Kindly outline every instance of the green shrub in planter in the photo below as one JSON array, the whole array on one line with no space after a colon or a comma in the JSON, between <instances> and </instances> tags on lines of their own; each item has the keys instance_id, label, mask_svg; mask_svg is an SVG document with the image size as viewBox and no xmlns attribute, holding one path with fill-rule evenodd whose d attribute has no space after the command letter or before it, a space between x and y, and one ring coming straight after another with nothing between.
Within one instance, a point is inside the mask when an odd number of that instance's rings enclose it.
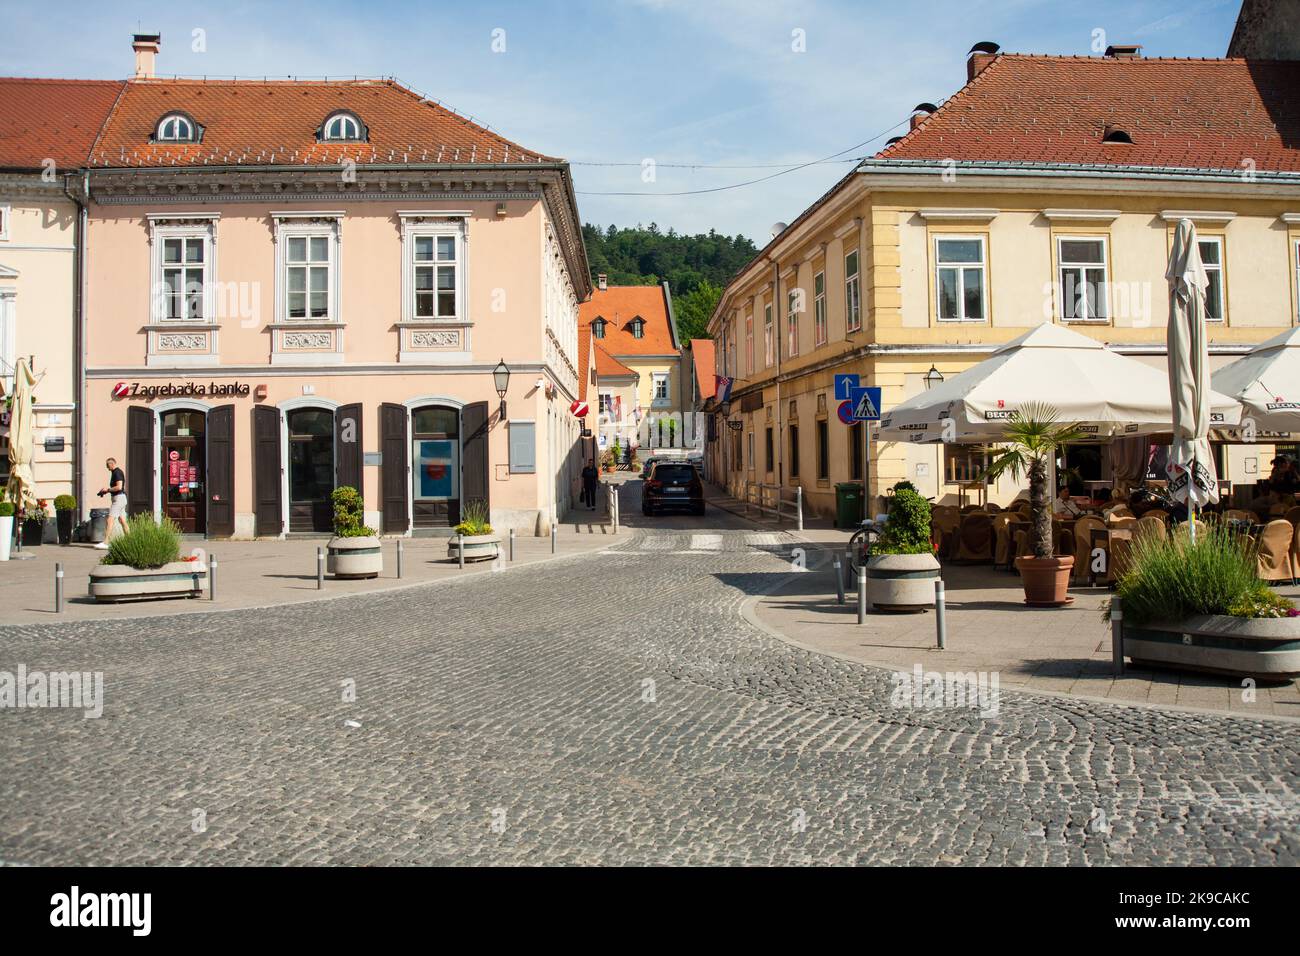
<instances>
[{"instance_id":1,"label":"green shrub in planter","mask_svg":"<svg viewBox=\"0 0 1300 956\"><path fill-rule=\"evenodd\" d=\"M15 508L14 504L10 502L0 501L0 517L13 517L15 514Z\"/></svg>"},{"instance_id":2,"label":"green shrub in planter","mask_svg":"<svg viewBox=\"0 0 1300 956\"><path fill-rule=\"evenodd\" d=\"M127 531L114 536L109 543L109 548L101 563L112 565L124 565L139 570L158 568L179 559L180 534L177 525L167 518L157 523L152 515L140 514L129 518Z\"/></svg>"},{"instance_id":3,"label":"green shrub in planter","mask_svg":"<svg viewBox=\"0 0 1300 956\"><path fill-rule=\"evenodd\" d=\"M360 491L350 486L341 486L333 491L331 498L333 509L333 531L337 537L372 537L377 535L376 530L364 525L364 504Z\"/></svg>"},{"instance_id":4,"label":"green shrub in planter","mask_svg":"<svg viewBox=\"0 0 1300 956\"><path fill-rule=\"evenodd\" d=\"M931 504L914 490L903 489L896 491L892 499L888 520L877 543L872 548L873 554L933 554L931 539Z\"/></svg>"},{"instance_id":5,"label":"green shrub in planter","mask_svg":"<svg viewBox=\"0 0 1300 956\"><path fill-rule=\"evenodd\" d=\"M472 499L467 502L461 513L462 519L455 529L456 533L469 537L492 534L492 528L489 521L490 513L486 502L480 499Z\"/></svg>"},{"instance_id":6,"label":"green shrub in planter","mask_svg":"<svg viewBox=\"0 0 1300 956\"><path fill-rule=\"evenodd\" d=\"M1116 588L1126 624L1139 626L1154 622L1178 622L1194 615L1220 615L1251 618L1287 616L1293 604L1279 596L1257 577L1257 551L1244 545L1244 539L1221 523L1207 523L1204 531L1198 531L1195 544L1186 533L1135 540L1128 565ZM1103 608L1103 619L1109 615L1109 606Z\"/></svg>"},{"instance_id":7,"label":"green shrub in planter","mask_svg":"<svg viewBox=\"0 0 1300 956\"><path fill-rule=\"evenodd\" d=\"M55 512L74 511L77 509L77 502L74 496L67 494L62 494L55 497L54 502Z\"/></svg>"}]
</instances>

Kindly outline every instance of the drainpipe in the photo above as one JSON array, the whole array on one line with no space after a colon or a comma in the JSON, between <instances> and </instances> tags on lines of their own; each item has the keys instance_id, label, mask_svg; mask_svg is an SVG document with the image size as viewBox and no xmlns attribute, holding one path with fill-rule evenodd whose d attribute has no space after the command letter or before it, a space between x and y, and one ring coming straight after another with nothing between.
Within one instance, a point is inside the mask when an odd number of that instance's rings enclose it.
<instances>
[{"instance_id":1,"label":"drainpipe","mask_svg":"<svg viewBox=\"0 0 1300 956\"><path fill-rule=\"evenodd\" d=\"M69 188L70 176L64 175L64 192L74 203L77 209L77 218L74 234L74 307L73 350L74 428L72 447L73 468L72 489L80 511L85 507L83 473L85 441L85 345L86 255L88 215L87 202L89 194L88 171L83 171L82 194L85 199L79 197Z\"/></svg>"},{"instance_id":2,"label":"drainpipe","mask_svg":"<svg viewBox=\"0 0 1300 956\"><path fill-rule=\"evenodd\" d=\"M773 259L773 296L774 326L776 365L775 427L774 442L776 455L778 496L783 485L783 444L781 422L781 370L782 366L781 353L779 316L782 310L780 295L780 269L779 262Z\"/></svg>"}]
</instances>

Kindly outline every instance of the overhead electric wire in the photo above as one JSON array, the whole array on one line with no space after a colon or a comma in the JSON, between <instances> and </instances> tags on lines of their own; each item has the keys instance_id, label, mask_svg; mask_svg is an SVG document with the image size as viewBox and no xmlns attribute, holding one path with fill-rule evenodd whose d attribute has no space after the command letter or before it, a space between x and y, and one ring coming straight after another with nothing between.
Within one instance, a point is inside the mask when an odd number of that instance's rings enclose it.
<instances>
[{"instance_id":1,"label":"overhead electric wire","mask_svg":"<svg viewBox=\"0 0 1300 956\"><path fill-rule=\"evenodd\" d=\"M844 154L860 148L892 132L909 120L903 120L887 129L859 143L817 160L792 165L769 175L738 183L721 186L690 190L662 192L632 191L600 191L574 190L577 195L663 197L681 196L714 193L761 183L812 166L833 161ZM857 161L863 157L856 157L851 161ZM689 164L674 164L678 166L689 166ZM597 165L592 162L583 165ZM611 163L607 165L624 165Z\"/></svg>"}]
</instances>

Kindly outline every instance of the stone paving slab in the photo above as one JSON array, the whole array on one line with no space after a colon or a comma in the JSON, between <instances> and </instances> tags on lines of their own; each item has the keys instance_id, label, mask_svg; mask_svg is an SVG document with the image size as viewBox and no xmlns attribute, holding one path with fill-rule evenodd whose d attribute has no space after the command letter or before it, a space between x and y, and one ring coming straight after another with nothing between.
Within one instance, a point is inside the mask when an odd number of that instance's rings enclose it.
<instances>
[{"instance_id":1,"label":"stone paving slab","mask_svg":"<svg viewBox=\"0 0 1300 956\"><path fill-rule=\"evenodd\" d=\"M14 624L155 617L308 602L493 572L492 562L467 563L464 571L447 558L447 537L404 538L403 578L397 579L396 538L383 538L384 569L377 578L366 580L334 580L327 575L322 590L316 588L317 549L326 547L328 538L313 536L259 541L209 541L185 539L180 552L184 555L196 549L218 558L217 600L209 602L206 590L202 598L106 603L97 603L87 595L88 575L105 554L89 545L43 545L29 550L33 559L0 563L0 624ZM570 513L557 531L555 557L583 554L610 547L619 541L599 503L596 511L578 510ZM508 536L502 537L500 570L552 559L550 536L517 535L514 565L507 560ZM54 578L56 562L62 562L65 575L65 611L55 615Z\"/></svg>"},{"instance_id":2,"label":"stone paving slab","mask_svg":"<svg viewBox=\"0 0 1300 956\"><path fill-rule=\"evenodd\" d=\"M996 671L1003 686L1098 698L1300 719L1300 686L1295 682L1257 686L1254 701L1244 700L1241 680L1173 671L1129 668L1120 680L1112 672L1109 624L1101 620L1100 608L1111 592L1104 588L1073 588L1074 604L1060 609L1026 608L1018 575L978 565L945 565L943 573L947 602L947 648L937 650L934 613L888 614L869 610L865 625L857 625L855 595L849 592L844 605L838 605L830 554L841 553L847 533L814 529L799 537L809 542L807 573L789 575L771 594L754 600L748 609L755 623L802 646L866 664L909 671L918 663L927 671ZM1300 587L1278 587L1281 594L1300 600Z\"/></svg>"}]
</instances>

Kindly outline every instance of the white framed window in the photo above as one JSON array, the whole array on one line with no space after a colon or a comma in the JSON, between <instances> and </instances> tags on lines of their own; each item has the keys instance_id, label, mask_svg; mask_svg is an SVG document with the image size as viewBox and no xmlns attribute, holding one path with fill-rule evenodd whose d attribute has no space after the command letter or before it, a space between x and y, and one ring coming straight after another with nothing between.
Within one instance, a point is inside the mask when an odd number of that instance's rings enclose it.
<instances>
[{"instance_id":1,"label":"white framed window","mask_svg":"<svg viewBox=\"0 0 1300 956\"><path fill-rule=\"evenodd\" d=\"M802 290L798 289L791 289L787 295L787 355L791 357L798 355L798 311Z\"/></svg>"},{"instance_id":2,"label":"white framed window","mask_svg":"<svg viewBox=\"0 0 1300 956\"><path fill-rule=\"evenodd\" d=\"M644 338L644 320L639 317L635 317L630 324L631 331L634 338L639 339Z\"/></svg>"},{"instance_id":3,"label":"white framed window","mask_svg":"<svg viewBox=\"0 0 1300 956\"><path fill-rule=\"evenodd\" d=\"M1058 270L1062 320L1069 322L1105 322L1109 320L1108 295L1107 237L1075 236L1057 236Z\"/></svg>"},{"instance_id":4,"label":"white framed window","mask_svg":"<svg viewBox=\"0 0 1300 956\"><path fill-rule=\"evenodd\" d=\"M158 123L155 134L155 139L160 142L193 142L197 140L195 123L187 115L176 113L165 115Z\"/></svg>"},{"instance_id":5,"label":"white framed window","mask_svg":"<svg viewBox=\"0 0 1300 956\"><path fill-rule=\"evenodd\" d=\"M985 238L977 235L935 236L935 288L936 314L939 321L984 322L987 317Z\"/></svg>"},{"instance_id":6,"label":"white framed window","mask_svg":"<svg viewBox=\"0 0 1300 956\"><path fill-rule=\"evenodd\" d=\"M11 206L7 204L0 204L0 241L6 241L10 239L11 214Z\"/></svg>"},{"instance_id":7,"label":"white framed window","mask_svg":"<svg viewBox=\"0 0 1300 956\"><path fill-rule=\"evenodd\" d=\"M356 115L346 112L341 112L328 117L322 125L320 139L327 141L362 141L367 137L365 128Z\"/></svg>"},{"instance_id":8,"label":"white framed window","mask_svg":"<svg viewBox=\"0 0 1300 956\"><path fill-rule=\"evenodd\" d=\"M773 306L769 303L764 306L764 345L765 367L771 367L774 363L774 348L775 342L773 320Z\"/></svg>"},{"instance_id":9,"label":"white framed window","mask_svg":"<svg viewBox=\"0 0 1300 956\"><path fill-rule=\"evenodd\" d=\"M814 347L826 344L827 340L827 321L825 287L825 272L817 272L814 277Z\"/></svg>"},{"instance_id":10,"label":"white framed window","mask_svg":"<svg viewBox=\"0 0 1300 956\"><path fill-rule=\"evenodd\" d=\"M1206 321L1223 322L1226 314L1226 289L1224 281L1224 248L1223 237L1198 237L1198 248L1208 281L1205 296Z\"/></svg>"},{"instance_id":11,"label":"white framed window","mask_svg":"<svg viewBox=\"0 0 1300 956\"><path fill-rule=\"evenodd\" d=\"M606 320L602 317L598 316L591 324L592 335L596 339L604 339L606 332Z\"/></svg>"},{"instance_id":12,"label":"white framed window","mask_svg":"<svg viewBox=\"0 0 1300 956\"><path fill-rule=\"evenodd\" d=\"M745 325L746 347L746 373L752 375L754 368L754 341L753 314L752 311L746 314Z\"/></svg>"},{"instance_id":13,"label":"white framed window","mask_svg":"<svg viewBox=\"0 0 1300 956\"><path fill-rule=\"evenodd\" d=\"M340 226L343 212L271 213L276 222L276 292L277 322L321 324L341 322L339 274Z\"/></svg>"},{"instance_id":14,"label":"white framed window","mask_svg":"<svg viewBox=\"0 0 1300 956\"><path fill-rule=\"evenodd\" d=\"M845 298L847 327L848 331L860 331L862 326L859 265L859 255L858 250L854 250L845 256Z\"/></svg>"},{"instance_id":15,"label":"white framed window","mask_svg":"<svg viewBox=\"0 0 1300 956\"><path fill-rule=\"evenodd\" d=\"M666 373L653 373L653 400L657 402L669 401L669 375Z\"/></svg>"},{"instance_id":16,"label":"white framed window","mask_svg":"<svg viewBox=\"0 0 1300 956\"><path fill-rule=\"evenodd\" d=\"M213 323L217 322L214 291L216 274L215 215L181 214L173 217L149 216L151 252L151 315L153 323Z\"/></svg>"},{"instance_id":17,"label":"white framed window","mask_svg":"<svg viewBox=\"0 0 1300 956\"><path fill-rule=\"evenodd\" d=\"M465 292L467 247L464 218L436 214L399 213L403 223L403 278L404 320L410 322L468 322L466 291ZM603 328L598 335L593 322L593 334L603 338Z\"/></svg>"},{"instance_id":18,"label":"white framed window","mask_svg":"<svg viewBox=\"0 0 1300 956\"><path fill-rule=\"evenodd\" d=\"M610 414L612 405L611 394L603 392L598 395L598 415L606 415Z\"/></svg>"}]
</instances>

